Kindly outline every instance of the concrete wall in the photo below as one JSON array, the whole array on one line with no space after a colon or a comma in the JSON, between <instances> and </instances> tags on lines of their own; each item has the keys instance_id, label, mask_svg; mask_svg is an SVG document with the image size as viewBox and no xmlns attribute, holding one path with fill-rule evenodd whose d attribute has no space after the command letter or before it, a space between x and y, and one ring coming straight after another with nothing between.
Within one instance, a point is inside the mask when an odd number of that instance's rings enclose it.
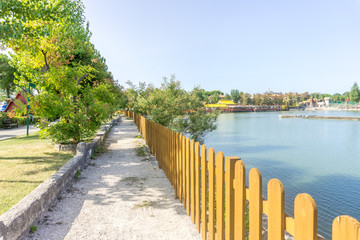
<instances>
[{"instance_id":1,"label":"concrete wall","mask_svg":"<svg viewBox=\"0 0 360 240\"><path fill-rule=\"evenodd\" d=\"M17 204L8 211L0 216L0 240L9 240L20 239L24 234L29 232L31 226L36 224L36 223L48 209L56 203L57 198L74 179L75 172L86 165L95 149L99 146L109 130L114 125L121 119L119 118L106 125L103 126L91 143L84 143L82 142L77 145L76 154L69 162L41 184Z\"/></svg>"}]
</instances>

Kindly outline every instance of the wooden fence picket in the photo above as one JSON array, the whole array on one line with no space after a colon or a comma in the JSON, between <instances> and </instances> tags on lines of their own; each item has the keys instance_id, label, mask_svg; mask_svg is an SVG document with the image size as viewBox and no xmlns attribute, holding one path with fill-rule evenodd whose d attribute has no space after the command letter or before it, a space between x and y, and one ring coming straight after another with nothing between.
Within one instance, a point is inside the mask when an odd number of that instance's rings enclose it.
<instances>
[{"instance_id":1,"label":"wooden fence picket","mask_svg":"<svg viewBox=\"0 0 360 240\"><path fill-rule=\"evenodd\" d=\"M303 193L296 196L295 201L294 208L295 230L295 234L294 236L296 240L317 240L317 207L315 202L311 196L307 194Z\"/></svg>"},{"instance_id":2,"label":"wooden fence picket","mask_svg":"<svg viewBox=\"0 0 360 240\"><path fill-rule=\"evenodd\" d=\"M195 222L195 141L193 140L191 140L190 145L190 198L191 220L194 224Z\"/></svg>"},{"instance_id":3,"label":"wooden fence picket","mask_svg":"<svg viewBox=\"0 0 360 240\"><path fill-rule=\"evenodd\" d=\"M208 172L207 169L207 149L206 145L202 145L201 150L201 226L202 240L207 240L207 227L208 223L207 212L207 200L208 202L207 193L207 188L208 184L207 177Z\"/></svg>"},{"instance_id":4,"label":"wooden fence picket","mask_svg":"<svg viewBox=\"0 0 360 240\"><path fill-rule=\"evenodd\" d=\"M227 157L225 162L226 170L224 172L224 155L221 151L216 154L213 148L209 148L207 153L207 147L181 134L176 133L161 125L150 121L142 116L130 111L124 111L125 115L133 119L150 150L157 160L159 166L167 177L174 190L174 197L179 199L191 220L196 225L196 229L200 232L203 240L223 240L245 240L246 232L245 226L246 204L246 198L249 204L249 240L262 240L262 213L267 214L268 218L267 235L269 240L284 240L284 234L285 230L294 236L295 240L315 240L322 239L317 232L317 205L311 196L304 193L296 196L294 206L294 218L285 214L285 202L284 187L278 179L271 179L267 185L267 200L262 199L262 177L258 169L254 168L249 171L249 189L245 185L245 164L237 157ZM360 222L351 217L343 215L334 219L332 227L332 240L360 240Z\"/></svg>"},{"instance_id":5,"label":"wooden fence picket","mask_svg":"<svg viewBox=\"0 0 360 240\"><path fill-rule=\"evenodd\" d=\"M195 149L195 221L198 232L200 232L200 189L201 191L200 182L201 171L200 166L200 157L201 159L200 150L200 143L198 142L196 142Z\"/></svg>"},{"instance_id":6,"label":"wooden fence picket","mask_svg":"<svg viewBox=\"0 0 360 240\"><path fill-rule=\"evenodd\" d=\"M249 173L249 189L250 193L249 200L249 218L250 222L249 231L249 238L252 240L261 240L262 238L262 178L260 173L258 169L254 168L252 168Z\"/></svg>"},{"instance_id":7,"label":"wooden fence picket","mask_svg":"<svg viewBox=\"0 0 360 240\"><path fill-rule=\"evenodd\" d=\"M227 157L225 163L225 169L226 167L225 174L225 238L226 240L230 240L234 239L234 204L235 198L234 189L235 167L236 161L240 160L240 158L236 157Z\"/></svg>"},{"instance_id":8,"label":"wooden fence picket","mask_svg":"<svg viewBox=\"0 0 360 240\"><path fill-rule=\"evenodd\" d=\"M208 229L209 233L209 240L214 240L215 238L215 153L213 148L209 148L208 155L208 168L209 194L209 215L208 217L209 225Z\"/></svg>"},{"instance_id":9,"label":"wooden fence picket","mask_svg":"<svg viewBox=\"0 0 360 240\"><path fill-rule=\"evenodd\" d=\"M277 179L271 179L268 183L267 189L268 217L268 240L284 240L285 231L285 206L284 189L282 183Z\"/></svg>"},{"instance_id":10,"label":"wooden fence picket","mask_svg":"<svg viewBox=\"0 0 360 240\"><path fill-rule=\"evenodd\" d=\"M234 188L235 192L234 215L234 238L237 240L245 240L245 204L246 198L245 175L245 166L243 162L244 161L238 160L235 164L235 179Z\"/></svg>"},{"instance_id":11,"label":"wooden fence picket","mask_svg":"<svg viewBox=\"0 0 360 240\"><path fill-rule=\"evenodd\" d=\"M221 151L216 154L216 239L219 240L223 240L224 238L224 155Z\"/></svg>"},{"instance_id":12,"label":"wooden fence picket","mask_svg":"<svg viewBox=\"0 0 360 240\"><path fill-rule=\"evenodd\" d=\"M355 219L349 216L343 215L344 216L339 216L334 219L332 227L332 240L360 240L360 222Z\"/></svg>"}]
</instances>

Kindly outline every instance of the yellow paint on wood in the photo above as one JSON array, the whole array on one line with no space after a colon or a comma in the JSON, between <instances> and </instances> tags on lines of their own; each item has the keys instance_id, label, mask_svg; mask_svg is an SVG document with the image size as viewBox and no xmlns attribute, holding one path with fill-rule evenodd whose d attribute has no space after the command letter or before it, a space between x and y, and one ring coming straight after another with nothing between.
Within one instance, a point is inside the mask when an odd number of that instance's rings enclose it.
<instances>
[{"instance_id":1,"label":"yellow paint on wood","mask_svg":"<svg viewBox=\"0 0 360 240\"><path fill-rule=\"evenodd\" d=\"M294 238L297 240L317 240L317 207L315 202L311 196L305 193L296 196L295 201L294 208L295 230Z\"/></svg>"},{"instance_id":2,"label":"yellow paint on wood","mask_svg":"<svg viewBox=\"0 0 360 240\"><path fill-rule=\"evenodd\" d=\"M182 136L182 191L183 197L182 195L183 201L183 207L186 208L186 137L184 136Z\"/></svg>"},{"instance_id":3,"label":"yellow paint on wood","mask_svg":"<svg viewBox=\"0 0 360 240\"><path fill-rule=\"evenodd\" d=\"M215 238L215 205L214 207L215 201L215 153L213 148L209 148L208 154L209 156L208 164L209 174L208 178L209 184L209 234L209 240L214 240Z\"/></svg>"},{"instance_id":4,"label":"yellow paint on wood","mask_svg":"<svg viewBox=\"0 0 360 240\"><path fill-rule=\"evenodd\" d=\"M200 188L200 163L200 143L198 142L196 142L195 149L195 219L196 227L199 233L200 233Z\"/></svg>"},{"instance_id":5,"label":"yellow paint on wood","mask_svg":"<svg viewBox=\"0 0 360 240\"><path fill-rule=\"evenodd\" d=\"M360 222L355 219L349 216L345 215L341 216L339 216L334 219L332 227L332 240L360 240Z\"/></svg>"},{"instance_id":6,"label":"yellow paint on wood","mask_svg":"<svg viewBox=\"0 0 360 240\"><path fill-rule=\"evenodd\" d=\"M190 216L190 138L186 138L186 159L185 157L186 165L186 210L188 215Z\"/></svg>"},{"instance_id":7,"label":"yellow paint on wood","mask_svg":"<svg viewBox=\"0 0 360 240\"><path fill-rule=\"evenodd\" d=\"M216 154L216 240L220 240L224 239L224 155L221 151Z\"/></svg>"},{"instance_id":8,"label":"yellow paint on wood","mask_svg":"<svg viewBox=\"0 0 360 240\"><path fill-rule=\"evenodd\" d=\"M228 240L232 240L234 237L234 188L233 186L235 174L235 162L241 159L237 157L227 157L226 159L225 182L226 183L225 188L225 239Z\"/></svg>"},{"instance_id":9,"label":"yellow paint on wood","mask_svg":"<svg viewBox=\"0 0 360 240\"><path fill-rule=\"evenodd\" d=\"M245 186L245 167L243 161L240 160L235 163L235 199L234 216L235 214L234 221L235 221L234 226L235 229L234 234L236 240L245 240L245 201L246 195L245 191L246 187Z\"/></svg>"},{"instance_id":10,"label":"yellow paint on wood","mask_svg":"<svg viewBox=\"0 0 360 240\"><path fill-rule=\"evenodd\" d=\"M285 210L284 189L282 183L277 179L271 179L268 183L267 189L267 193L268 221L268 240L284 240L285 216Z\"/></svg>"},{"instance_id":11,"label":"yellow paint on wood","mask_svg":"<svg viewBox=\"0 0 360 240\"><path fill-rule=\"evenodd\" d=\"M253 167L250 171L249 176L249 189L250 193L249 206L249 222L250 220L249 229L249 238L252 240L261 240L262 238L262 180L261 175L258 169L254 168Z\"/></svg>"},{"instance_id":12,"label":"yellow paint on wood","mask_svg":"<svg viewBox=\"0 0 360 240\"><path fill-rule=\"evenodd\" d=\"M201 150L201 227L202 239L205 240L207 239L207 189L207 150L206 145L202 145Z\"/></svg>"},{"instance_id":13,"label":"yellow paint on wood","mask_svg":"<svg viewBox=\"0 0 360 240\"><path fill-rule=\"evenodd\" d=\"M191 140L190 145L190 185L191 187L190 192L191 204L190 202L191 214L191 220L194 224L195 222L195 148L194 150L195 145L195 141L193 140Z\"/></svg>"},{"instance_id":14,"label":"yellow paint on wood","mask_svg":"<svg viewBox=\"0 0 360 240\"><path fill-rule=\"evenodd\" d=\"M295 235L295 220L291 217L287 215L285 215L285 230L290 234L293 236Z\"/></svg>"}]
</instances>

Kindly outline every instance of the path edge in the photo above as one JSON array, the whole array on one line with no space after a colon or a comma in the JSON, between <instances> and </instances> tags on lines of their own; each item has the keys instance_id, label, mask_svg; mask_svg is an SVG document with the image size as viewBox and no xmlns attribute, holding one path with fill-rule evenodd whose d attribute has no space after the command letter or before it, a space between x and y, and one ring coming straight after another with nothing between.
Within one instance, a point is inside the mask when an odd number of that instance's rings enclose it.
<instances>
[{"instance_id":1,"label":"path edge","mask_svg":"<svg viewBox=\"0 0 360 240\"><path fill-rule=\"evenodd\" d=\"M47 179L24 198L9 210L0 216L0 240L13 240L20 239L29 232L31 226L35 224L50 207L54 205L61 194L74 180L75 172L84 167L97 147L101 144L107 134L114 125L121 121L121 116L119 116L107 124L102 126L100 131L97 133L95 138L89 143L79 142L76 148L76 155L55 173Z\"/></svg>"}]
</instances>

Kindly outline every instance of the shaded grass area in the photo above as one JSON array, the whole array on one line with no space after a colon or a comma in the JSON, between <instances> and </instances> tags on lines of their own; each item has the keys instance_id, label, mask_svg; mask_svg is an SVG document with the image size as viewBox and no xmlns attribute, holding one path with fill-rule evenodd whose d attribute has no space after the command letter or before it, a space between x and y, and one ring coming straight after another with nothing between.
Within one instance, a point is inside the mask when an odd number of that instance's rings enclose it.
<instances>
[{"instance_id":1,"label":"shaded grass area","mask_svg":"<svg viewBox=\"0 0 360 240\"><path fill-rule=\"evenodd\" d=\"M33 190L70 160L74 155L74 153L68 152L58 152L51 144L50 140L46 139L39 139L38 133L33 133L29 137L23 136L1 141L0 142L0 214L2 214L8 210Z\"/></svg>"}]
</instances>

